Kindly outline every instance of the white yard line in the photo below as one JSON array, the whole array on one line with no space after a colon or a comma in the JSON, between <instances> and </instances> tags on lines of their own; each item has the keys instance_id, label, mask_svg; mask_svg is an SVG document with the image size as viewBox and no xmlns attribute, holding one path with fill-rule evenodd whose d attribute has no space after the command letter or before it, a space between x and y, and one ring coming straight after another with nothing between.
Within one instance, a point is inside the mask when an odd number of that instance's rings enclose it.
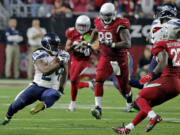
<instances>
[{"instance_id":1,"label":"white yard line","mask_svg":"<svg viewBox=\"0 0 180 135\"><path fill-rule=\"evenodd\" d=\"M12 120L19 121L95 121L95 119L94 118L86 119L79 118L77 119L69 118L71 119L65 118L51 119L43 119L45 118L39 119L30 119L27 118L23 119L14 119ZM116 119L118 118L115 119L107 118L102 118L101 121L117 121L128 120L132 120L132 118L124 118L118 119L120 118ZM180 122L180 117L179 119L177 118L163 118L163 121L174 121L172 122L176 121L174 122Z\"/></svg>"},{"instance_id":2,"label":"white yard line","mask_svg":"<svg viewBox=\"0 0 180 135\"><path fill-rule=\"evenodd\" d=\"M10 96L5 96L1 95L0 98L10 98Z\"/></svg>"},{"instance_id":3,"label":"white yard line","mask_svg":"<svg viewBox=\"0 0 180 135\"><path fill-rule=\"evenodd\" d=\"M63 130L111 130L111 127L107 128L102 128L104 127L100 128L93 128L89 127L88 129L88 127L84 128L78 128L64 127L51 128L45 127L41 128L43 127L36 127L38 128L34 127L21 127L9 128L11 127L8 128L4 127L6 128L1 128L1 130L58 130L56 129ZM165 127L161 128L156 128L152 130L159 130L162 129L160 130L165 129L165 130L172 129L176 129L176 127ZM141 130L145 128L137 128L135 129L140 129Z\"/></svg>"},{"instance_id":4,"label":"white yard line","mask_svg":"<svg viewBox=\"0 0 180 135\"><path fill-rule=\"evenodd\" d=\"M24 79L26 80L9 80L3 79L5 80L0 80L0 88L2 84L3 87L6 83L8 85L6 86L11 86L8 84L18 84L27 85L33 81L28 80ZM104 82L105 86L109 86L107 87L112 86L113 86L113 82L111 81L105 81L105 84ZM70 86L70 80L68 80L66 84L68 84L65 86ZM87 82L89 81L85 81L83 82Z\"/></svg>"}]
</instances>

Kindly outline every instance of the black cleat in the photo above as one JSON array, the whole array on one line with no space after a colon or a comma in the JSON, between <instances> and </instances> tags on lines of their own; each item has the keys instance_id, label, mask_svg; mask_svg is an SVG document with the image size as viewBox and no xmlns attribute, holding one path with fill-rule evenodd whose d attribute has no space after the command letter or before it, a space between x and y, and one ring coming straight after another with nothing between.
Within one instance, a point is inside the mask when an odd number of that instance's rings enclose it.
<instances>
[{"instance_id":1,"label":"black cleat","mask_svg":"<svg viewBox=\"0 0 180 135\"><path fill-rule=\"evenodd\" d=\"M8 124L9 123L11 119L8 119L6 116L4 119L0 124L0 125L4 125L4 126Z\"/></svg>"},{"instance_id":2,"label":"black cleat","mask_svg":"<svg viewBox=\"0 0 180 135\"><path fill-rule=\"evenodd\" d=\"M95 108L91 110L91 112L92 116L96 118L97 119L101 119L102 113L101 108L98 106L95 107Z\"/></svg>"}]
</instances>

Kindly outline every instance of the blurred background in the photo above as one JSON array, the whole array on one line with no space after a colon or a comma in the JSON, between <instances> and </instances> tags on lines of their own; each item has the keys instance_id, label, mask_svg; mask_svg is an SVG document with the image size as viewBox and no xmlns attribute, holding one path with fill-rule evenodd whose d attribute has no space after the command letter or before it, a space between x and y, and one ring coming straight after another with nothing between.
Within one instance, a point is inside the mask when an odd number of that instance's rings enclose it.
<instances>
[{"instance_id":1,"label":"blurred background","mask_svg":"<svg viewBox=\"0 0 180 135\"><path fill-rule=\"evenodd\" d=\"M65 33L66 29L74 26L77 16L84 14L88 15L91 19L92 23L92 28L94 28L93 19L99 15L99 10L102 4L106 2L110 2L114 3L117 11L117 15L120 16L126 17L130 20L131 24L130 30L132 39L132 47L130 51L134 61L133 70L133 75L139 78L146 74L151 57L150 50L151 46L149 42L149 32L157 6L166 3L170 3L176 5L179 13L180 5L180 0L1 0L0 3L0 63L0 78L25 78L32 79L33 74L32 61L30 61L32 51L39 46L39 42L44 33L49 32L53 32L57 33L60 37L63 45L66 41ZM93 55L92 56L92 65L89 70L81 75L85 79L92 79L95 75L95 69L98 62L98 57ZM34 33L33 28L39 30L38 37L33 37L32 33ZM16 39L11 38L16 34ZM11 48L13 44L17 48ZM32 38L33 40L29 39Z\"/></svg>"}]
</instances>

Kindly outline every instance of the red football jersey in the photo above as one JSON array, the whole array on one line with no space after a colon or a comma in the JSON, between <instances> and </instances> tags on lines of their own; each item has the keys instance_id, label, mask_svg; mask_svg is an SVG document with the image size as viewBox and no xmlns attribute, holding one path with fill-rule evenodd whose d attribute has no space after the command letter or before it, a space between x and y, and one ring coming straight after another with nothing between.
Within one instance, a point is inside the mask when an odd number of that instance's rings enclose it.
<instances>
[{"instance_id":1,"label":"red football jersey","mask_svg":"<svg viewBox=\"0 0 180 135\"><path fill-rule=\"evenodd\" d=\"M169 58L168 59L168 66L163 70L162 75L163 76L169 75L173 75L177 76L177 74L180 78L180 42L175 40L172 40L168 41L160 41L153 45L151 51L154 56L156 56L158 52L165 50L168 54Z\"/></svg>"},{"instance_id":2,"label":"red football jersey","mask_svg":"<svg viewBox=\"0 0 180 135\"><path fill-rule=\"evenodd\" d=\"M72 28L67 29L66 33L66 37L70 40L72 41L72 45L79 45L77 44L87 45L87 43L90 42L86 40L90 40L90 36L92 32L92 30L91 30L88 32L84 34L80 34L76 29L75 27L70 27ZM72 53L70 53L72 57L77 58L75 59L81 60L86 59L86 60L90 58L90 54L89 56L85 56L85 54L80 52L80 51L73 50Z\"/></svg>"},{"instance_id":3,"label":"red football jersey","mask_svg":"<svg viewBox=\"0 0 180 135\"><path fill-rule=\"evenodd\" d=\"M116 18L110 25L106 25L102 22L101 18L96 18L94 21L94 23L98 32L98 37L100 45L100 51L101 55L105 56L107 58L112 60L118 58L118 57L122 57L124 53L127 53L127 49L117 49L108 47L103 43L105 39L106 40L111 41L115 43L118 42L122 41L121 40L119 36L119 31L122 27L125 28L129 28L130 24L129 20L126 18Z\"/></svg>"}]
</instances>

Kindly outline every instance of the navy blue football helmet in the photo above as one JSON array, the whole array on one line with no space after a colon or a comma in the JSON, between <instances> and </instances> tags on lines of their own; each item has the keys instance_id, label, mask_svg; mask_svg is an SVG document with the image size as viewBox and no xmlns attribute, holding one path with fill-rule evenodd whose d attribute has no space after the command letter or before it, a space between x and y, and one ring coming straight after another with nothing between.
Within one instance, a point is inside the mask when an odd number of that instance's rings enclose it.
<instances>
[{"instance_id":1,"label":"navy blue football helmet","mask_svg":"<svg viewBox=\"0 0 180 135\"><path fill-rule=\"evenodd\" d=\"M53 55L57 55L58 54L58 50L60 46L60 39L57 34L52 33L48 33L44 35L41 42L43 48L48 51L52 53Z\"/></svg>"},{"instance_id":2,"label":"navy blue football helmet","mask_svg":"<svg viewBox=\"0 0 180 135\"><path fill-rule=\"evenodd\" d=\"M171 4L168 3L164 4L158 7L156 12L156 16L155 14L156 18L161 18L159 19L165 18L169 18L176 17L177 13L177 11L176 6L175 6Z\"/></svg>"}]
</instances>

